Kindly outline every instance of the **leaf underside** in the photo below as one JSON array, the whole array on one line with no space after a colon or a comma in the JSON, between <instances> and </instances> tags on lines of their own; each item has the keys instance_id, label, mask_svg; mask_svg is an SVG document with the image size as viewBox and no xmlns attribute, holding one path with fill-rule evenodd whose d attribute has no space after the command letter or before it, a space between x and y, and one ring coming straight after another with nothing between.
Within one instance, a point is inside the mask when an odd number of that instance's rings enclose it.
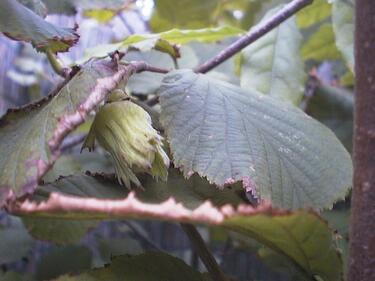
<instances>
[{"instance_id":1,"label":"leaf underside","mask_svg":"<svg viewBox=\"0 0 375 281\"><path fill-rule=\"evenodd\" d=\"M161 121L166 130L175 165L181 168L185 175L189 176L195 172L220 186L238 181L242 181L245 188L264 200L270 200L274 205L289 208L297 208L309 206L316 208L330 207L335 201L344 197L351 185L352 167L350 155L330 130L295 107L261 94L255 91L246 91L236 86L187 70L178 70L167 74L159 91L161 107Z\"/></svg>"}]
</instances>

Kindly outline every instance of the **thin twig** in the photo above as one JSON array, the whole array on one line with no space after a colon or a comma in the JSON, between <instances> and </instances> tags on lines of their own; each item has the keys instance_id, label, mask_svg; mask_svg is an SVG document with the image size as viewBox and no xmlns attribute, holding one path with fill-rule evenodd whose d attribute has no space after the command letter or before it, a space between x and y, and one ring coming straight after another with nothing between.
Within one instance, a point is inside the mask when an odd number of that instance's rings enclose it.
<instances>
[{"instance_id":1,"label":"thin twig","mask_svg":"<svg viewBox=\"0 0 375 281\"><path fill-rule=\"evenodd\" d=\"M153 66L146 63L145 62L141 62L142 63L143 63L143 68L137 71L137 73L147 71L152 72L165 74L171 71L170 69L165 69ZM140 63L136 61L134 61L130 63L132 63L137 64L135 63Z\"/></svg>"},{"instance_id":2,"label":"thin twig","mask_svg":"<svg viewBox=\"0 0 375 281\"><path fill-rule=\"evenodd\" d=\"M228 280L224 273L223 273L211 252L207 247L203 239L197 230L194 226L190 224L186 224L182 223L181 226L189 238L193 248L197 253L206 267L208 271L211 276L212 280L219 281L226 281Z\"/></svg>"},{"instance_id":3,"label":"thin twig","mask_svg":"<svg viewBox=\"0 0 375 281\"><path fill-rule=\"evenodd\" d=\"M49 49L48 48L45 52L48 59L52 68L55 72L57 74L63 77L63 78L67 78L69 76L70 72L70 68L66 67L64 67L62 63L61 63L53 52Z\"/></svg>"},{"instance_id":4,"label":"thin twig","mask_svg":"<svg viewBox=\"0 0 375 281\"><path fill-rule=\"evenodd\" d=\"M282 9L269 19L263 23L257 25L253 28L247 33L215 56L199 66L194 69L195 72L202 73L206 73L234 55L270 31L289 18L297 12L306 6L311 4L314 0L295 0L287 4Z\"/></svg>"}]
</instances>

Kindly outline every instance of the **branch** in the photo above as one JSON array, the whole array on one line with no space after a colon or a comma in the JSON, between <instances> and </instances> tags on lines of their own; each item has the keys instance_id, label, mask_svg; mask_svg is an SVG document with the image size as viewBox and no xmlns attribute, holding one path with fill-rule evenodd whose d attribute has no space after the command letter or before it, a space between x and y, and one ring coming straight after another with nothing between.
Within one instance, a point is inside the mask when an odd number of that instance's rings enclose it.
<instances>
[{"instance_id":1,"label":"branch","mask_svg":"<svg viewBox=\"0 0 375 281\"><path fill-rule=\"evenodd\" d=\"M165 201L152 203L140 201L133 190L126 197L119 199L81 197L55 192L49 192L40 187L36 194L43 197L49 197L42 201L35 201L31 198L22 198L25 200L9 201L5 207L6 211L12 214L20 216L40 217L75 219L130 219L128 218L165 220L183 223L197 223L211 225L220 225L227 219L238 216L275 215L288 215L292 212L274 208L270 204L265 203L255 208L246 204L242 204L236 207L229 205L225 205L221 207L216 207L209 201L202 202L199 206L194 209L189 209L172 197Z\"/></svg>"},{"instance_id":2,"label":"branch","mask_svg":"<svg viewBox=\"0 0 375 281\"><path fill-rule=\"evenodd\" d=\"M219 281L226 281L228 280L225 275L220 268L214 257L210 251L207 247L203 239L197 230L194 226L190 224L186 224L182 223L181 226L189 238L192 245L194 249L198 254L204 264L205 264L206 268L211 276L212 280Z\"/></svg>"},{"instance_id":3,"label":"branch","mask_svg":"<svg viewBox=\"0 0 375 281\"><path fill-rule=\"evenodd\" d=\"M253 28L247 33L239 39L223 50L214 57L210 59L204 63L194 69L195 72L204 73L209 71L225 61L270 31L289 18L303 8L311 4L314 0L294 0L285 6L273 16L263 23L257 25Z\"/></svg>"},{"instance_id":4,"label":"branch","mask_svg":"<svg viewBox=\"0 0 375 281\"><path fill-rule=\"evenodd\" d=\"M71 71L71 69L67 67L64 67L62 63L61 63L53 52L49 49L48 48L45 52L48 59L52 68L55 72L57 74L63 77L63 78L67 78L69 75Z\"/></svg>"}]
</instances>

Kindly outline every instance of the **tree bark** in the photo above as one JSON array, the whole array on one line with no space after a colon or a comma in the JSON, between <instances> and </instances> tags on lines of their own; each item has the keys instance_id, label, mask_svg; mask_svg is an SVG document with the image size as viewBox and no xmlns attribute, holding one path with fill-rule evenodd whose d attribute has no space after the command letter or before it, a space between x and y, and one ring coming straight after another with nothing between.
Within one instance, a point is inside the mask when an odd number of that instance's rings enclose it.
<instances>
[{"instance_id":1,"label":"tree bark","mask_svg":"<svg viewBox=\"0 0 375 281\"><path fill-rule=\"evenodd\" d=\"M350 253L349 262L348 281L366 281L375 280L375 4L374 0L357 0L356 5L355 26L356 24L355 41L355 62L356 84L356 96L354 117L355 121L354 134L354 173L352 203L352 210L350 232Z\"/></svg>"}]
</instances>

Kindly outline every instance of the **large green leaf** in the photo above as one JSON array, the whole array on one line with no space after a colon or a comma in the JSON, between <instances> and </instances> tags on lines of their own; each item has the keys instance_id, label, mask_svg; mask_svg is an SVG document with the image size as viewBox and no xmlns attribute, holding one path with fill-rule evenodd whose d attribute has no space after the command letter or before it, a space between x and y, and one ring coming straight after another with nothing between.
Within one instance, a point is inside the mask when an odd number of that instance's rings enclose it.
<instances>
[{"instance_id":1,"label":"large green leaf","mask_svg":"<svg viewBox=\"0 0 375 281\"><path fill-rule=\"evenodd\" d=\"M303 45L301 49L301 54L304 60L308 60L310 59L318 61L341 59L341 55L336 46L335 41L335 36L333 32L332 25L328 23L321 25L316 31L309 36L307 40Z\"/></svg>"},{"instance_id":2,"label":"large green leaf","mask_svg":"<svg viewBox=\"0 0 375 281\"><path fill-rule=\"evenodd\" d=\"M255 89L262 93L296 105L300 103L304 90L305 75L303 63L299 55L299 50L302 39L302 37L296 25L295 17L286 21L246 48L242 53L243 57L241 71L241 87L245 89ZM263 20L266 20L278 10L278 8L268 12Z\"/></svg>"},{"instance_id":3,"label":"large green leaf","mask_svg":"<svg viewBox=\"0 0 375 281\"><path fill-rule=\"evenodd\" d=\"M354 5L355 7L354 1L348 0L335 0L332 5L332 23L336 38L336 44L338 48L342 53L352 72L354 68Z\"/></svg>"},{"instance_id":4,"label":"large green leaf","mask_svg":"<svg viewBox=\"0 0 375 281\"><path fill-rule=\"evenodd\" d=\"M66 51L78 40L78 36L73 29L58 27L48 22L15 0L2 0L0 3L0 32L13 39L29 42L37 49L42 51L49 49L53 52L59 52Z\"/></svg>"},{"instance_id":5,"label":"large green leaf","mask_svg":"<svg viewBox=\"0 0 375 281\"><path fill-rule=\"evenodd\" d=\"M332 243L332 238L326 235L326 224L310 214L306 215L296 213L289 216L279 216L269 217L265 216L235 217L229 219L225 222L225 226L247 236L256 237L257 240L280 252L288 253L297 264L308 272L311 279L318 276L324 280L341 280L342 270L341 260L335 252L335 247ZM337 265L340 269L332 269ZM318 248L314 243L320 243ZM326 249L324 253L319 250Z\"/></svg>"},{"instance_id":6,"label":"large green leaf","mask_svg":"<svg viewBox=\"0 0 375 281\"><path fill-rule=\"evenodd\" d=\"M158 252L147 252L143 254L134 256L122 256L114 258L112 262L109 266L88 271L76 276L63 276L57 279L57 281L100 281L104 280L119 281L164 281L168 280L191 281L202 281L207 280L204 275L195 270L187 265L181 260L164 253Z\"/></svg>"},{"instance_id":7,"label":"large green leaf","mask_svg":"<svg viewBox=\"0 0 375 281\"><path fill-rule=\"evenodd\" d=\"M45 192L53 191L48 200L45 196L33 197L41 203L28 201L8 206L10 211L20 215L35 217L43 217L61 219L107 219L112 218L127 219L131 218L164 220L178 222L185 222L215 226L236 232L258 240L293 262L313 280L313 276L319 276L326 281L333 281L340 280L342 271L342 262L335 248L334 235L325 223L314 213L307 211L299 211L291 212L274 209L268 205L261 205L255 209L246 203L232 207L242 200L234 199L232 205L226 204L228 198L235 196L235 190L217 191L211 185L204 188L199 184L192 184L194 178L189 180L190 186L181 186L172 179L168 190L161 188L154 181L152 187L146 184L145 191L137 190L137 200L133 191L125 198L120 194L126 194L127 190L117 184L114 178L102 177L77 176L62 179L55 184L42 187ZM204 200L208 198L218 207L214 207L210 202ZM98 199L91 197L100 194L102 199Z\"/></svg>"},{"instance_id":8,"label":"large green leaf","mask_svg":"<svg viewBox=\"0 0 375 281\"><path fill-rule=\"evenodd\" d=\"M171 0L155 0L155 6L152 17L150 21L150 25L153 31L159 32L173 28L201 28L214 25L214 17L220 5L220 0L207 0L203 1L199 0L181 0L177 1Z\"/></svg>"},{"instance_id":9,"label":"large green leaf","mask_svg":"<svg viewBox=\"0 0 375 281\"><path fill-rule=\"evenodd\" d=\"M90 49L86 50L85 55L86 59L93 57L103 57L116 50L125 51L130 48L142 51L150 51L152 48L169 54L173 57L179 57L178 47L176 48L175 44L186 44L193 41L202 42L215 42L228 37L242 35L244 31L237 28L224 26L224 27L211 28L184 30L176 29L154 34L139 34L131 35L122 41L117 43L100 45Z\"/></svg>"},{"instance_id":10,"label":"large green leaf","mask_svg":"<svg viewBox=\"0 0 375 281\"><path fill-rule=\"evenodd\" d=\"M161 121L165 128L172 152L175 165L183 170L184 174L188 176L196 172L210 181L220 186L240 180L248 192L252 192L264 200L270 200L275 205L290 208L298 208L308 206L319 209L332 206L335 201L344 197L351 185L352 175L352 162L349 154L331 131L323 125L308 116L299 109L255 91L246 91L228 83L217 80L201 74L196 74L189 70L180 70L167 73L159 92L162 110Z\"/></svg>"},{"instance_id":11,"label":"large green leaf","mask_svg":"<svg viewBox=\"0 0 375 281\"><path fill-rule=\"evenodd\" d=\"M79 112L81 117L87 114L89 109L84 108L88 105L82 106L85 102L89 101L91 105L99 103L104 97L100 97L97 91L92 92L100 81L103 83L102 77L109 77L116 73L114 68L111 62L103 60L94 60L87 63L71 80L66 82L61 88L52 95L37 103L18 109L9 111L0 121L0 168L2 172L0 178L0 202L11 194L18 196L31 192L37 185L37 182L50 165L55 161L56 157L51 148L56 145L56 141L51 142L54 138L56 132L60 132L66 126L72 126L72 124L60 123L66 120L61 118ZM94 102L89 99L95 98Z\"/></svg>"}]
</instances>

